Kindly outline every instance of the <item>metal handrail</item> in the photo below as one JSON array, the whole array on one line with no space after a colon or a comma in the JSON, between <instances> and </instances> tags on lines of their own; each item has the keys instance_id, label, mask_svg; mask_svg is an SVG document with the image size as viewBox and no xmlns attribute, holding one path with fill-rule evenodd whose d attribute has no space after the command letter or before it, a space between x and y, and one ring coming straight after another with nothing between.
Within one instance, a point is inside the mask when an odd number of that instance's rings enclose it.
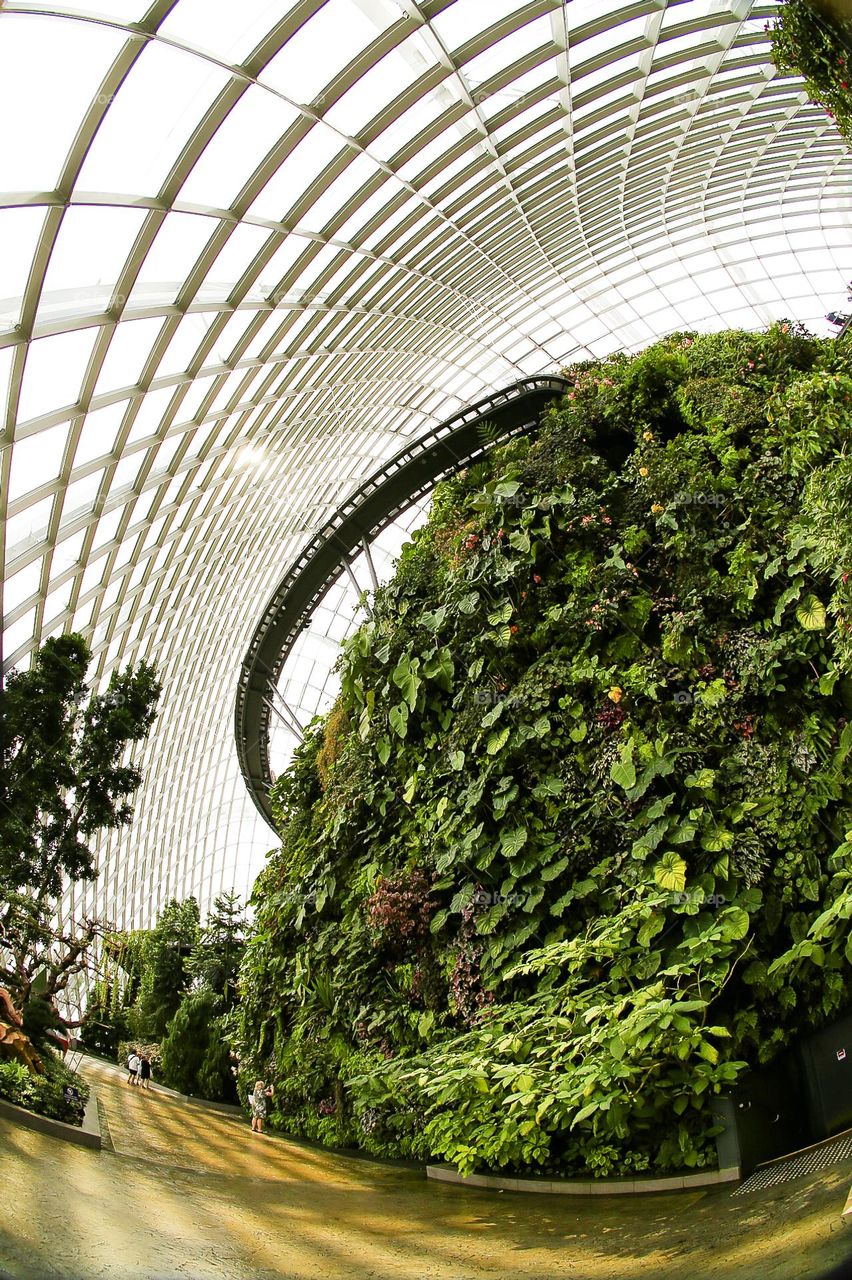
<instances>
[{"instance_id":1,"label":"metal handrail","mask_svg":"<svg viewBox=\"0 0 852 1280\"><path fill-rule=\"evenodd\" d=\"M364 541L374 538L419 497L433 489L435 484L487 453L494 444L535 428L545 404L568 389L566 378L550 375L524 379L463 409L430 430L384 464L353 492L298 553L261 615L240 668L235 711L235 736L240 767L253 801L266 820L273 824L268 792L273 779L268 754L270 711L264 699L269 682L275 683L300 632L339 573L356 558ZM485 444L476 435L477 428L487 422L494 426L492 438Z\"/></svg>"}]
</instances>

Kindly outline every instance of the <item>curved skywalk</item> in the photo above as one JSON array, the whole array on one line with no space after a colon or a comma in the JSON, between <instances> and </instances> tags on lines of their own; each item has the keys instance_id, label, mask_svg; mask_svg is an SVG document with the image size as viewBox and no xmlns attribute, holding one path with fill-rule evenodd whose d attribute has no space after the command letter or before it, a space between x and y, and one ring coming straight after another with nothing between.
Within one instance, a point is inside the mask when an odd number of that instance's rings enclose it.
<instances>
[{"instance_id":1,"label":"curved skywalk","mask_svg":"<svg viewBox=\"0 0 852 1280\"><path fill-rule=\"evenodd\" d=\"M274 838L256 814L238 771L231 724L238 667L261 610L287 566L331 511L405 441L497 388L583 357L639 347L671 329L758 326L785 315L827 332L823 312L840 301L849 266L850 159L825 113L807 103L799 82L773 74L765 28L776 6L747 0L274 0L6 0L0 7L0 403L3 407L3 665L25 667L34 644L66 628L84 632L96 651L95 686L131 659L155 658L165 683L161 716L142 760L147 775L132 829L103 843L96 899L116 924L146 925L169 895L196 892L204 905L225 886L245 892Z\"/></svg>"}]
</instances>

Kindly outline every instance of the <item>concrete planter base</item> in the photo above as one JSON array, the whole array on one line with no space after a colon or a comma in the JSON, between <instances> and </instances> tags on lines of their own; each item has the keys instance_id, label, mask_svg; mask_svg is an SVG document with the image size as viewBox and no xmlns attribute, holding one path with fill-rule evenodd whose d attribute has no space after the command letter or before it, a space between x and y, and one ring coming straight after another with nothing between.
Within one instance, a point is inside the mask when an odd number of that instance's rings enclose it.
<instances>
[{"instance_id":1,"label":"concrete planter base","mask_svg":"<svg viewBox=\"0 0 852 1280\"><path fill-rule=\"evenodd\" d=\"M97 1100L94 1092L90 1092L90 1096L86 1107L82 1126L73 1125L35 1113L0 1099L0 1116L29 1129L92 1149L100 1151L102 1146L102 1140L98 1114Z\"/></svg>"},{"instance_id":2,"label":"concrete planter base","mask_svg":"<svg viewBox=\"0 0 852 1280\"><path fill-rule=\"evenodd\" d=\"M485 1175L471 1175L463 1177L452 1168L434 1165L426 1168L427 1177L439 1181L494 1190L506 1190L548 1194L583 1196L596 1195L617 1195L688 1190L713 1186L739 1181L741 1176L739 1166L680 1176L610 1180L574 1180L516 1179Z\"/></svg>"}]
</instances>

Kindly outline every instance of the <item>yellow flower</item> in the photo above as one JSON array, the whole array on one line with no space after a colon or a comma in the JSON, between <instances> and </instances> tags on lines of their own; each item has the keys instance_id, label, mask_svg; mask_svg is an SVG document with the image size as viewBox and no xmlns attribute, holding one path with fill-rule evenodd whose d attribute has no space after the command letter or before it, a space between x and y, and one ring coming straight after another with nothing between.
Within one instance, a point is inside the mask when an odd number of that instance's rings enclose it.
<instances>
[{"instance_id":1,"label":"yellow flower","mask_svg":"<svg viewBox=\"0 0 852 1280\"><path fill-rule=\"evenodd\" d=\"M653 438L653 433L650 431L645 431L643 434L643 439L646 441L651 441Z\"/></svg>"},{"instance_id":2,"label":"yellow flower","mask_svg":"<svg viewBox=\"0 0 852 1280\"><path fill-rule=\"evenodd\" d=\"M645 477L650 473L647 467L644 466L639 468L639 474L644 477Z\"/></svg>"},{"instance_id":3,"label":"yellow flower","mask_svg":"<svg viewBox=\"0 0 852 1280\"><path fill-rule=\"evenodd\" d=\"M651 507L651 512L655 514L662 513L665 509L663 505L658 503L654 503Z\"/></svg>"},{"instance_id":4,"label":"yellow flower","mask_svg":"<svg viewBox=\"0 0 852 1280\"><path fill-rule=\"evenodd\" d=\"M615 686L610 688L606 696L615 703L620 702L623 696L623 691L619 686Z\"/></svg>"}]
</instances>

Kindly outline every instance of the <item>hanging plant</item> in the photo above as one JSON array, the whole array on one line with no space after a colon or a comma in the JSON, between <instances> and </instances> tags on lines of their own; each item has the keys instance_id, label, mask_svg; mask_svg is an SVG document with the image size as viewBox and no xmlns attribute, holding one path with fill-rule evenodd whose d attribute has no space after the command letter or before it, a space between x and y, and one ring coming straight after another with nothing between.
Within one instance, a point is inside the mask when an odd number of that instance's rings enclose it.
<instances>
[{"instance_id":1,"label":"hanging plant","mask_svg":"<svg viewBox=\"0 0 852 1280\"><path fill-rule=\"evenodd\" d=\"M822 106L847 141L852 142L852 23L831 5L813 0L784 0L775 28L765 27L771 32L773 61L781 74L802 75L809 98Z\"/></svg>"}]
</instances>

